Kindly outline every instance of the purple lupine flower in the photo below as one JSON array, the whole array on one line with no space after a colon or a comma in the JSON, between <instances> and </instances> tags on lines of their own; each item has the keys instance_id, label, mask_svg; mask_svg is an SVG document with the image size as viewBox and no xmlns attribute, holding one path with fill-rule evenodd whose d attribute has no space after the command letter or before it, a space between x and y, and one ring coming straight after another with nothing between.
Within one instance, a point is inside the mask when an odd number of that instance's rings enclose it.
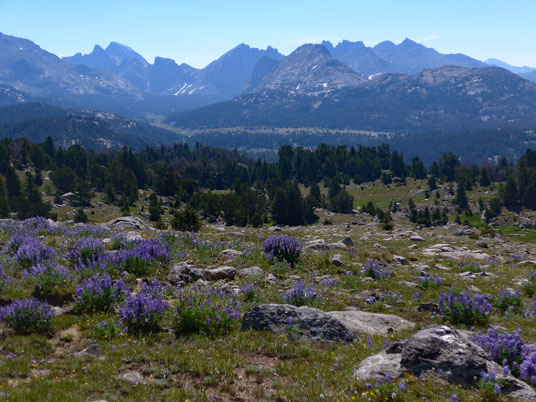
<instances>
[{"instance_id":1,"label":"purple lupine flower","mask_svg":"<svg viewBox=\"0 0 536 402\"><path fill-rule=\"evenodd\" d=\"M102 254L105 250L105 246L102 240L98 238L90 237L83 237L75 240L73 244L69 249L68 254L68 259L75 261L80 261L84 262L91 258L94 254Z\"/></svg>"},{"instance_id":2,"label":"purple lupine flower","mask_svg":"<svg viewBox=\"0 0 536 402\"><path fill-rule=\"evenodd\" d=\"M266 254L268 258L280 261L285 261L294 266L298 261L302 248L301 244L296 239L283 235L277 235L275 236L271 236L266 239L263 244L263 250Z\"/></svg>"},{"instance_id":3,"label":"purple lupine flower","mask_svg":"<svg viewBox=\"0 0 536 402\"><path fill-rule=\"evenodd\" d=\"M525 379L529 378L534 374L536 374L536 351L533 351L524 359L519 368L520 370L520 377L521 379Z\"/></svg>"},{"instance_id":4,"label":"purple lupine flower","mask_svg":"<svg viewBox=\"0 0 536 402\"><path fill-rule=\"evenodd\" d=\"M441 293L438 300L440 314L445 318L455 324L460 324L458 323L469 325L476 323L486 323L492 308L492 306L489 302L487 297L479 294L472 296L469 291L462 292L457 296L455 296L451 289L450 294Z\"/></svg>"},{"instance_id":5,"label":"purple lupine flower","mask_svg":"<svg viewBox=\"0 0 536 402\"><path fill-rule=\"evenodd\" d=\"M201 287L196 285L187 292L182 292L179 296L179 302L176 307L177 317L176 326L176 330L179 334L202 333L212 336L217 335L221 335L227 332L239 322L241 318L240 311L240 304L237 300L234 294L209 286Z\"/></svg>"},{"instance_id":6,"label":"purple lupine flower","mask_svg":"<svg viewBox=\"0 0 536 402\"><path fill-rule=\"evenodd\" d=\"M153 330L158 328L158 322L163 313L169 309L169 305L162 300L162 287L156 279L149 285L144 283L142 290L138 295L128 297L125 304L120 311L120 317L129 332L144 332Z\"/></svg>"},{"instance_id":7,"label":"purple lupine flower","mask_svg":"<svg viewBox=\"0 0 536 402\"><path fill-rule=\"evenodd\" d=\"M54 259L55 255L54 250L49 247L45 247L41 241L35 238L30 237L26 237L18 247L15 254L15 260L20 264L25 267L49 261Z\"/></svg>"},{"instance_id":8,"label":"purple lupine flower","mask_svg":"<svg viewBox=\"0 0 536 402\"><path fill-rule=\"evenodd\" d=\"M110 275L106 273L101 276L97 274L90 278L83 280L81 284L76 287L77 302L79 310L88 311L108 311L114 303L119 303L127 296L128 290L121 278L113 284Z\"/></svg>"},{"instance_id":9,"label":"purple lupine flower","mask_svg":"<svg viewBox=\"0 0 536 402\"><path fill-rule=\"evenodd\" d=\"M32 297L30 298L17 300L6 306L0 308L0 321L12 328L18 333L25 334L36 332L48 332L51 328L51 319L53 315L52 309L46 302L42 302Z\"/></svg>"},{"instance_id":10,"label":"purple lupine flower","mask_svg":"<svg viewBox=\"0 0 536 402\"><path fill-rule=\"evenodd\" d=\"M53 263L38 263L37 265L33 265L22 273L26 280L31 279L35 286L37 292L45 294L51 294L56 292L59 288L68 286L72 280L72 276L69 270L65 267L61 265Z\"/></svg>"},{"instance_id":11,"label":"purple lupine flower","mask_svg":"<svg viewBox=\"0 0 536 402\"><path fill-rule=\"evenodd\" d=\"M317 301L321 300L321 289L315 289L310 283L304 284L303 280L299 280L295 281L291 289L286 292L283 298L286 303L295 305L300 306L313 303Z\"/></svg>"},{"instance_id":12,"label":"purple lupine flower","mask_svg":"<svg viewBox=\"0 0 536 402\"><path fill-rule=\"evenodd\" d=\"M508 364L512 363L512 367L515 371L517 367L517 361L521 361L533 350L524 344L521 338L521 327L511 333L507 332L499 333L499 330L495 328L489 328L486 334L479 332L475 337L471 337L471 340L488 352L494 361L508 368Z\"/></svg>"},{"instance_id":13,"label":"purple lupine flower","mask_svg":"<svg viewBox=\"0 0 536 402\"><path fill-rule=\"evenodd\" d=\"M384 279L388 279L394 276L394 273L392 268L386 265L382 264L376 260L368 259L363 267L362 273L369 277L382 280Z\"/></svg>"},{"instance_id":14,"label":"purple lupine flower","mask_svg":"<svg viewBox=\"0 0 536 402\"><path fill-rule=\"evenodd\" d=\"M521 312L522 305L521 296L519 291L509 292L511 291L502 290L499 294L495 303L497 307L503 312L507 311L514 311Z\"/></svg>"}]
</instances>

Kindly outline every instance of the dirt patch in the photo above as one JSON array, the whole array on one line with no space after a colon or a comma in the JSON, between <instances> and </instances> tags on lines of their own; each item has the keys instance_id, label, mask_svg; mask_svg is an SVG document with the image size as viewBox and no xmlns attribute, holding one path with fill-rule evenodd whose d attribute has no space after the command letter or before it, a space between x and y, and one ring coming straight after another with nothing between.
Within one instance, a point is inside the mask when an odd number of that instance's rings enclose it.
<instances>
[{"instance_id":1,"label":"dirt patch","mask_svg":"<svg viewBox=\"0 0 536 402\"><path fill-rule=\"evenodd\" d=\"M73 326L66 329L59 331L50 341L55 348L54 356L58 357L63 357L70 352L82 349L82 335L80 330L78 326Z\"/></svg>"}]
</instances>

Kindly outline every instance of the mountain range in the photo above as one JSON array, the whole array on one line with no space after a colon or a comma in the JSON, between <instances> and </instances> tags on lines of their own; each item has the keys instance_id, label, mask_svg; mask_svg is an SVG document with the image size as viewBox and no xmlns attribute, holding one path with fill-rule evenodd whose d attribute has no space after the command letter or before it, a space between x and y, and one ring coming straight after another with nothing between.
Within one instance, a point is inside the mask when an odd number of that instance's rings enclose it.
<instances>
[{"instance_id":1,"label":"mountain range","mask_svg":"<svg viewBox=\"0 0 536 402\"><path fill-rule=\"evenodd\" d=\"M270 46L261 50L241 43L201 70L168 58L156 57L152 64L130 47L112 41L105 49L97 44L89 54L78 53L61 59L28 40L0 34L0 106L30 103L48 104L63 108L62 117L74 127L73 121L98 119L100 126L109 125L114 132L136 136L137 145L151 143L161 134L164 142L175 141L175 134L163 130L151 131L149 125L139 125L136 132L122 130L91 110L119 114L131 119L165 118L165 122L179 128L219 128L248 126L344 128L398 133L503 127L536 127L536 83L536 70L526 67L515 67L496 59L489 59L483 62L462 54L444 54L408 39L398 44L388 41L369 47L362 42L343 41L335 45L330 42L303 45L286 57ZM127 141L123 137L117 144Z\"/></svg>"},{"instance_id":2,"label":"mountain range","mask_svg":"<svg viewBox=\"0 0 536 402\"><path fill-rule=\"evenodd\" d=\"M275 66L250 93L244 94L231 100L170 116L167 122L176 126L189 128L260 127L304 127L341 128L373 131L412 132L475 129L504 126L523 127L536 127L536 85L504 69L496 67L476 68L450 65L432 69L426 69L416 74L382 73L366 79L341 62L332 58L327 48L322 45L303 45Z\"/></svg>"}]
</instances>

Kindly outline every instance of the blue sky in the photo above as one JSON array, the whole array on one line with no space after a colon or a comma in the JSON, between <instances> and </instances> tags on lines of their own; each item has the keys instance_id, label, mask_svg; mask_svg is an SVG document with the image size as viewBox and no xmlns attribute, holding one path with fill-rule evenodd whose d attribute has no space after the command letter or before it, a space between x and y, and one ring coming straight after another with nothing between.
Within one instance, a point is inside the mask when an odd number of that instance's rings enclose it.
<instances>
[{"instance_id":1,"label":"blue sky","mask_svg":"<svg viewBox=\"0 0 536 402\"><path fill-rule=\"evenodd\" d=\"M400 41L408 37L444 53L460 52L482 60L492 57L499 58L511 64L536 66L536 0L507 1L503 0L374 0L332 0L328 1L278 0L265 1L255 0L197 0L191 1L173 0L47 0L0 0L0 32L30 39L45 49L61 56L71 55L79 51L86 53L91 51L96 42L104 47L111 41L117 41L131 47L152 62L155 56L170 57L180 63L185 62L196 67L202 67L231 48L243 42L256 47L274 46L286 55L302 43L319 42L324 39L336 42L343 39L363 41L370 46L384 40Z\"/></svg>"}]
</instances>

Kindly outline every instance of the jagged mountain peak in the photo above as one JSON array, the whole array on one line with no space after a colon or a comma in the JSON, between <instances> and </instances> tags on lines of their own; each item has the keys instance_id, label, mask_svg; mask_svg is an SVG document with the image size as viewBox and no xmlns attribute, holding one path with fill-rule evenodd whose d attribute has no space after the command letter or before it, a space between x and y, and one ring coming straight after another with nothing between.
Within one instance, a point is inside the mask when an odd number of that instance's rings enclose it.
<instances>
[{"instance_id":1,"label":"jagged mountain peak","mask_svg":"<svg viewBox=\"0 0 536 402\"><path fill-rule=\"evenodd\" d=\"M145 58L131 48L125 45L113 41L106 47L106 51L110 56L116 63L118 65L125 61L134 60L145 65L149 64Z\"/></svg>"},{"instance_id":2,"label":"jagged mountain peak","mask_svg":"<svg viewBox=\"0 0 536 402\"><path fill-rule=\"evenodd\" d=\"M267 74L258 87L256 91L273 90L278 90L289 91L293 93L316 93L330 91L343 87L350 87L358 85L365 80L362 76L353 71L343 63L337 60L333 59L328 49L324 46L320 44L305 44L298 48L278 64L272 71Z\"/></svg>"}]
</instances>

